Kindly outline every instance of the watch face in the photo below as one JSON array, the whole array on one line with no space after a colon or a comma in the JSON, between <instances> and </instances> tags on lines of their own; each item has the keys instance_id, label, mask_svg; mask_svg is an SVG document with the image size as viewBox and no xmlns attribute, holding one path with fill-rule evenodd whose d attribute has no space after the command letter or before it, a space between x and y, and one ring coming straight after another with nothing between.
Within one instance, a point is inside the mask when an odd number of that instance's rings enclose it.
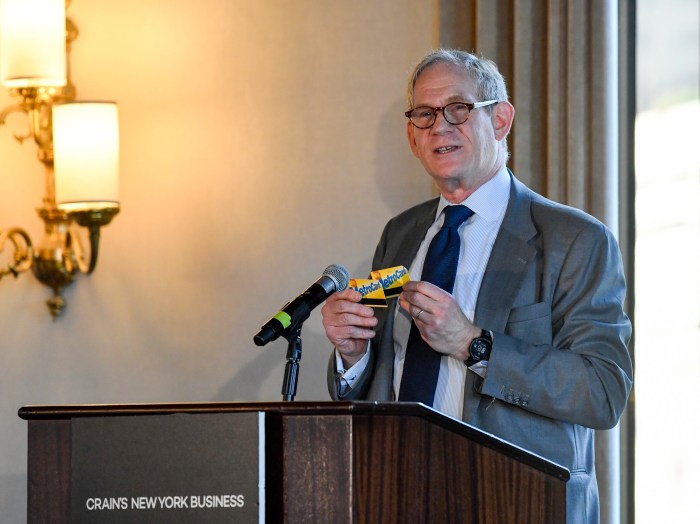
<instances>
[{"instance_id":1,"label":"watch face","mask_svg":"<svg viewBox=\"0 0 700 524\"><path fill-rule=\"evenodd\" d=\"M489 344L487 340L483 338L476 338L472 343L470 347L470 351L471 357L475 360L479 361L484 359L488 352L489 348Z\"/></svg>"}]
</instances>

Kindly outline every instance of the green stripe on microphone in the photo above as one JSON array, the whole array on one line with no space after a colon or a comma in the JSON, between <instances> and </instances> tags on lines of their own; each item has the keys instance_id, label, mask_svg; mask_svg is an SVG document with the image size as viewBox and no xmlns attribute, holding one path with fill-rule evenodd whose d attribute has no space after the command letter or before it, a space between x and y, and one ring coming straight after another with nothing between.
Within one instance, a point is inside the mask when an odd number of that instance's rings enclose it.
<instances>
[{"instance_id":1,"label":"green stripe on microphone","mask_svg":"<svg viewBox=\"0 0 700 524\"><path fill-rule=\"evenodd\" d=\"M273 318L277 319L282 325L284 329L288 328L291 324L292 323L292 319L290 315L283 311L279 311Z\"/></svg>"}]
</instances>

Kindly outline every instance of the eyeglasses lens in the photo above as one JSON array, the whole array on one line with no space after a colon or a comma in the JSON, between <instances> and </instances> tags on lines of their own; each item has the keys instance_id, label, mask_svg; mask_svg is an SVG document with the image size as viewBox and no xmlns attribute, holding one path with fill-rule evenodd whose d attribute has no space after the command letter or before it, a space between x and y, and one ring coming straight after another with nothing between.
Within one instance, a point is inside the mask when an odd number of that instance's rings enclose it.
<instances>
[{"instance_id":1,"label":"eyeglasses lens","mask_svg":"<svg viewBox=\"0 0 700 524\"><path fill-rule=\"evenodd\" d=\"M410 117L411 121L416 127L425 129L431 127L434 123L436 119L437 111L442 111L443 115L447 122L453 125L458 125L464 123L469 117L470 110L468 105L464 103L458 102L449 104L443 108L435 109L431 107L419 107L414 109L411 113Z\"/></svg>"}]
</instances>

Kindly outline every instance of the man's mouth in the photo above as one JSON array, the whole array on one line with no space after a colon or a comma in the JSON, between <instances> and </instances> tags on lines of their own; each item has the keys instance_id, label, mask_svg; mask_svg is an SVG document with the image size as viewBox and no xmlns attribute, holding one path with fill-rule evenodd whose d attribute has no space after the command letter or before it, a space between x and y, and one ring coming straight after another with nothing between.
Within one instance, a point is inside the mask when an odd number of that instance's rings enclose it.
<instances>
[{"instance_id":1,"label":"man's mouth","mask_svg":"<svg viewBox=\"0 0 700 524\"><path fill-rule=\"evenodd\" d=\"M443 146L445 147L440 147L436 149L435 150L436 153L440 154L444 154L449 153L457 149L457 147L455 146Z\"/></svg>"}]
</instances>

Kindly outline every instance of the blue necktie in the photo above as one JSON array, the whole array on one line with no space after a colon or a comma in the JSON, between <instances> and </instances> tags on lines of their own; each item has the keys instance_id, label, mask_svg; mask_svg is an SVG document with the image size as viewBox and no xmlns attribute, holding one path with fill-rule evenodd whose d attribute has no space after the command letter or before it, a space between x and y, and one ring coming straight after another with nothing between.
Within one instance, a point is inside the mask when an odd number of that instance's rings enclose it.
<instances>
[{"instance_id":1,"label":"blue necktie","mask_svg":"<svg viewBox=\"0 0 700 524\"><path fill-rule=\"evenodd\" d=\"M443 225L431 242L427 252L421 276L421 280L433 283L449 293L453 290L461 243L458 229L474 212L464 205L453 205L445 208L445 217ZM399 394L399 401L421 402L432 407L439 373L441 354L435 351L422 339L419 331L413 321L407 345Z\"/></svg>"}]
</instances>

